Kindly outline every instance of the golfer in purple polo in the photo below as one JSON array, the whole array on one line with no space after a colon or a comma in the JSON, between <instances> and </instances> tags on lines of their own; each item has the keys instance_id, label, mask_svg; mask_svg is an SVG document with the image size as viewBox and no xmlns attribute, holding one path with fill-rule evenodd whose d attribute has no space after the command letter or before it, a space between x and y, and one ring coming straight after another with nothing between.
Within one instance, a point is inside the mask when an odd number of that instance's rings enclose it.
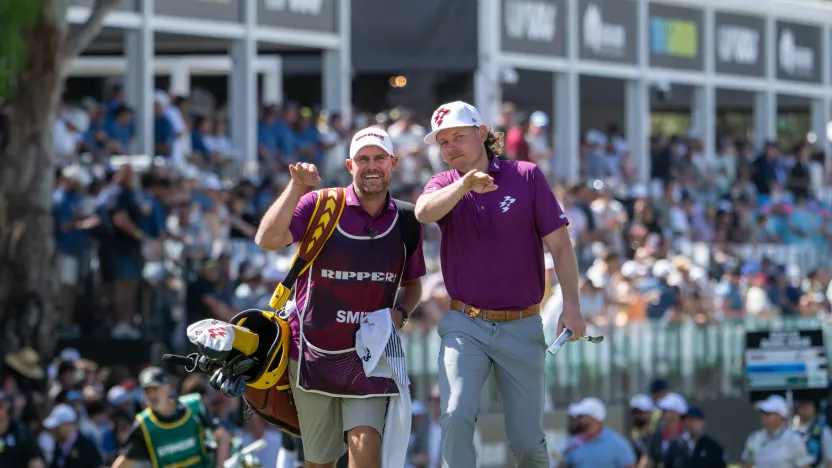
<instances>
[{"instance_id":1,"label":"golfer in purple polo","mask_svg":"<svg viewBox=\"0 0 832 468\"><path fill-rule=\"evenodd\" d=\"M484 125L476 108L458 100L441 106L432 115L432 132L425 137L426 144L438 144L443 158L452 169L433 176L416 204L416 218L423 223L437 222L442 232L440 256L445 285L452 299L451 311L440 320L438 330L441 340L439 359L439 384L442 414L440 421L442 429L441 454L444 468L477 467L473 438L480 391L492 369L503 401L506 431L519 468L549 468L549 460L543 429L545 341L540 312L544 289L544 243L553 254L556 272L563 291L564 305L558 328L568 327L575 332L573 340L584 335L586 326L580 311L577 262L567 230L568 222L540 169L534 163L498 160L504 145L504 136Z\"/></svg>"}]
</instances>

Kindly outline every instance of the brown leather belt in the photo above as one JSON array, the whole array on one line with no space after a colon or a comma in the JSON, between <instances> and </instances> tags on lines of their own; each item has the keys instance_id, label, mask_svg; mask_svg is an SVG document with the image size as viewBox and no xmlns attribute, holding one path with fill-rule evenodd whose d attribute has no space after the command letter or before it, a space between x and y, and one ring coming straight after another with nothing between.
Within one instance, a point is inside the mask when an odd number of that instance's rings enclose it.
<instances>
[{"instance_id":1,"label":"brown leather belt","mask_svg":"<svg viewBox=\"0 0 832 468\"><path fill-rule=\"evenodd\" d=\"M515 310L507 311L489 310L481 309L468 305L461 301L457 300L451 300L451 310L458 311L472 318L480 318L488 321L499 322L507 322L540 315L540 304L533 305L523 310Z\"/></svg>"}]
</instances>

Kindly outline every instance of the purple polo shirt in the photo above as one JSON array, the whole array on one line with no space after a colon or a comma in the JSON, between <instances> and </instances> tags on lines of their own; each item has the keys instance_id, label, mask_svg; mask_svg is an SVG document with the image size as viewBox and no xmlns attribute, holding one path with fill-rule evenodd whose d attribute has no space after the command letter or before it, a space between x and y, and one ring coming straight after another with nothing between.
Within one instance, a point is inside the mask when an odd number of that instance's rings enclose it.
<instances>
[{"instance_id":1,"label":"purple polo shirt","mask_svg":"<svg viewBox=\"0 0 832 468\"><path fill-rule=\"evenodd\" d=\"M351 184L346 191L347 196L346 205L339 221L339 226L345 233L355 236L367 236L371 230L380 233L386 232L391 226L397 215L397 207L393 199L388 196L387 204L384 209L375 216L371 216L361 206ZM293 242L301 242L313 214L318 195L316 190L303 195L295 209L290 226ZM421 229L419 245L405 265L401 281L422 277L426 274L426 269L422 247L423 233ZM309 269L296 281L295 301L298 306L304 304L307 292ZM293 344L290 354L291 358L297 360L300 331L300 324L298 315L293 315L290 322Z\"/></svg>"},{"instance_id":2,"label":"purple polo shirt","mask_svg":"<svg viewBox=\"0 0 832 468\"><path fill-rule=\"evenodd\" d=\"M521 310L541 302L544 294L544 254L542 238L561 227L569 224L542 171L534 163L518 161L503 161L492 157L488 172L499 189L485 194L470 192L463 197L449 213L437 222L442 234L440 252L441 266L446 288L451 297L478 308L496 310ZM463 176L458 170L450 170L432 176L423 193L430 193L452 184Z\"/></svg>"}]
</instances>

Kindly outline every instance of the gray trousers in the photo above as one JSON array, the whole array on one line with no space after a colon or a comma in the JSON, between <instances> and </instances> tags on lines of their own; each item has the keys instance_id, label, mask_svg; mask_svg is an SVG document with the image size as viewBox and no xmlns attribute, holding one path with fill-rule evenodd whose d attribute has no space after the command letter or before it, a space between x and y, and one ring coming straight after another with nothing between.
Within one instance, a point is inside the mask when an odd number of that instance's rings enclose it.
<instances>
[{"instance_id":1,"label":"gray trousers","mask_svg":"<svg viewBox=\"0 0 832 468\"><path fill-rule=\"evenodd\" d=\"M492 369L502 399L505 416L505 427L510 447L519 468L549 468L550 464L543 427L545 380L545 355L547 346L540 316L502 323L473 319L456 311L451 311L438 323L438 332L441 338L438 368L442 417L440 423L442 429L441 452L443 468L473 468L477 466L473 438L480 394Z\"/></svg>"}]
</instances>

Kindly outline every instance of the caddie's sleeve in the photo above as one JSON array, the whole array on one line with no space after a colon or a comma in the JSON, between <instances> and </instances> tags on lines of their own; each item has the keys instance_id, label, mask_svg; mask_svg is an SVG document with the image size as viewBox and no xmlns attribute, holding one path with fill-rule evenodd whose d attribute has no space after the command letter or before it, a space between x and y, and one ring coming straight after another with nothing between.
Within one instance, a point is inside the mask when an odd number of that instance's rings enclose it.
<instances>
[{"instance_id":1,"label":"caddie's sleeve","mask_svg":"<svg viewBox=\"0 0 832 468\"><path fill-rule=\"evenodd\" d=\"M535 226L541 238L560 228L569 224L568 220L541 170L536 165L531 173L532 183Z\"/></svg>"},{"instance_id":2,"label":"caddie's sleeve","mask_svg":"<svg viewBox=\"0 0 832 468\"><path fill-rule=\"evenodd\" d=\"M426 267L423 252L424 229L422 225L419 223L420 236L417 248L406 262L402 277L402 280L408 280L423 277L426 273Z\"/></svg>"},{"instance_id":3,"label":"caddie's sleeve","mask_svg":"<svg viewBox=\"0 0 832 468\"><path fill-rule=\"evenodd\" d=\"M290 230L294 243L300 242L303 238L306 232L309 223L312 217L318 197L317 191L312 191L302 196L294 212L290 226Z\"/></svg>"}]
</instances>

